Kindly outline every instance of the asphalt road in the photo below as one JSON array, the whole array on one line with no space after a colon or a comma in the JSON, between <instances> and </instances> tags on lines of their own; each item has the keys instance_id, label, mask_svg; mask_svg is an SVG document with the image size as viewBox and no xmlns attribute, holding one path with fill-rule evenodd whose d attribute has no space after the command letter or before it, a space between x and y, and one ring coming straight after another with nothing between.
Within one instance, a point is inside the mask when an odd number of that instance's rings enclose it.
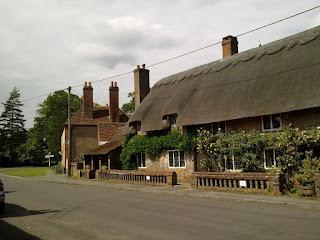
<instances>
[{"instance_id":1,"label":"asphalt road","mask_svg":"<svg viewBox=\"0 0 320 240\"><path fill-rule=\"evenodd\" d=\"M62 184L2 177L7 191L7 206L6 213L0 216L0 239L4 240L63 239L155 239L254 239L300 239L320 239L320 212L318 211L271 204L238 202L229 200L213 200L154 193L126 191L104 187Z\"/></svg>"}]
</instances>

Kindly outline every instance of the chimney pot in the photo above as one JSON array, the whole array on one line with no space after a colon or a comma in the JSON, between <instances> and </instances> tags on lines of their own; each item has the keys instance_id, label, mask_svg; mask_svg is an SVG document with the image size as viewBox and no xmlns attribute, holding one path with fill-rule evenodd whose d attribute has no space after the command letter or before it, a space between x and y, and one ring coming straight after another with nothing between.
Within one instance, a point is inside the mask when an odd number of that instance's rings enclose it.
<instances>
[{"instance_id":1,"label":"chimney pot","mask_svg":"<svg viewBox=\"0 0 320 240\"><path fill-rule=\"evenodd\" d=\"M145 69L145 64L142 64L142 69Z\"/></svg>"},{"instance_id":2,"label":"chimney pot","mask_svg":"<svg viewBox=\"0 0 320 240\"><path fill-rule=\"evenodd\" d=\"M87 83L86 81L84 86L87 87Z\"/></svg>"},{"instance_id":3,"label":"chimney pot","mask_svg":"<svg viewBox=\"0 0 320 240\"><path fill-rule=\"evenodd\" d=\"M238 53L238 44L237 37L235 37L230 35L225 37L224 37L222 41L222 44L223 58L232 56L233 55L237 53Z\"/></svg>"},{"instance_id":4,"label":"chimney pot","mask_svg":"<svg viewBox=\"0 0 320 240\"><path fill-rule=\"evenodd\" d=\"M140 69L140 65L137 65L137 69Z\"/></svg>"}]
</instances>

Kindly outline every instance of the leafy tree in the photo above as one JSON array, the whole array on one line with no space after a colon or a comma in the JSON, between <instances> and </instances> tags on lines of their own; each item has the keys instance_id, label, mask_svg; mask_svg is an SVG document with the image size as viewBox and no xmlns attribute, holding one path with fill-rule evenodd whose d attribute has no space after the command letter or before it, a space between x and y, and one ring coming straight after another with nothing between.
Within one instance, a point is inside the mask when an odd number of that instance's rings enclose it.
<instances>
[{"instance_id":1,"label":"leafy tree","mask_svg":"<svg viewBox=\"0 0 320 240\"><path fill-rule=\"evenodd\" d=\"M121 110L127 114L131 114L133 113L135 109L134 98L134 92L132 92L128 94L128 98L130 99L130 102L126 103L123 104L121 108Z\"/></svg>"},{"instance_id":2,"label":"leafy tree","mask_svg":"<svg viewBox=\"0 0 320 240\"><path fill-rule=\"evenodd\" d=\"M0 127L1 143L2 150L1 148L2 156L0 162L3 161L2 164L13 165L18 163L18 150L17 152L18 147L26 141L25 119L21 109L23 105L20 100L20 95L19 90L15 87L10 93L9 97L6 102L1 104L5 107L0 117ZM8 160L10 162L4 162L4 161Z\"/></svg>"},{"instance_id":3,"label":"leafy tree","mask_svg":"<svg viewBox=\"0 0 320 240\"><path fill-rule=\"evenodd\" d=\"M28 131L28 139L26 143L21 147L20 152L20 156L23 161L27 164L36 165L43 164L44 159L44 155L50 151L54 156L57 161L59 156L61 136L63 131L64 125L67 119L67 109L68 105L67 101L68 97L68 93L64 91L60 90L55 92L47 97L44 102L39 105L39 109L37 111L37 115L35 118L33 127ZM80 100L78 96L72 94L70 100L71 112L75 112L79 110L80 104Z\"/></svg>"}]
</instances>

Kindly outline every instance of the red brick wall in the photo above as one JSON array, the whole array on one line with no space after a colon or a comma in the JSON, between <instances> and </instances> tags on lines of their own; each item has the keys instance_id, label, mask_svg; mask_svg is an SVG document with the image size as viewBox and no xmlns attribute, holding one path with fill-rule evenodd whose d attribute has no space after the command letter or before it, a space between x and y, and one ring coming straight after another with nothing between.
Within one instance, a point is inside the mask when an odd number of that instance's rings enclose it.
<instances>
[{"instance_id":1,"label":"red brick wall","mask_svg":"<svg viewBox=\"0 0 320 240\"><path fill-rule=\"evenodd\" d=\"M116 82L111 82L112 85L109 88L109 96L110 112L110 116L111 122L119 122L119 89Z\"/></svg>"},{"instance_id":2,"label":"red brick wall","mask_svg":"<svg viewBox=\"0 0 320 240\"><path fill-rule=\"evenodd\" d=\"M83 113L82 111L83 117L85 119L93 119L93 89L91 85L91 83L90 82L88 86L87 84L87 82L83 88L82 109Z\"/></svg>"},{"instance_id":3,"label":"red brick wall","mask_svg":"<svg viewBox=\"0 0 320 240\"><path fill-rule=\"evenodd\" d=\"M72 141L72 145L71 147L72 151L71 160L75 162L75 159L79 160L81 155L87 150L98 146L98 139L97 126L72 126L72 135L71 139Z\"/></svg>"}]
</instances>

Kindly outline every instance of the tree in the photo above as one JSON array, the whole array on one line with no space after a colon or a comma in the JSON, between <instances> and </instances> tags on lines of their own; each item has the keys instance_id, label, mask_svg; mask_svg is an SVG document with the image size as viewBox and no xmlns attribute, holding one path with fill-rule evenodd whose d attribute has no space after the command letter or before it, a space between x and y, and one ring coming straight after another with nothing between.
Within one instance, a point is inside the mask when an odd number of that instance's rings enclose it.
<instances>
[{"instance_id":1,"label":"tree","mask_svg":"<svg viewBox=\"0 0 320 240\"><path fill-rule=\"evenodd\" d=\"M121 108L121 110L127 114L129 114L129 115L133 113L135 109L134 98L134 92L132 92L128 94L128 98L130 99L130 102L126 103L123 104Z\"/></svg>"},{"instance_id":2,"label":"tree","mask_svg":"<svg viewBox=\"0 0 320 240\"><path fill-rule=\"evenodd\" d=\"M18 89L15 87L10 93L9 97L6 102L1 104L5 107L0 117L0 131L2 146L2 162L7 158L9 162L6 163L9 165L13 165L18 163L18 152L17 150L21 144L23 144L26 140L26 136L25 121L24 116L21 109L23 105L20 100L20 94Z\"/></svg>"},{"instance_id":3,"label":"tree","mask_svg":"<svg viewBox=\"0 0 320 240\"><path fill-rule=\"evenodd\" d=\"M64 125L67 119L67 109L68 105L67 101L68 97L68 93L62 90L54 92L47 97L44 102L40 104L35 118L33 127L28 131L28 139L26 143L22 147L20 150L20 157L26 164L37 165L43 164L44 159L44 155L50 151L54 156L57 161L59 158L61 135L63 131ZM71 112L75 112L79 110L80 104L80 100L78 96L71 94L70 102L71 108Z\"/></svg>"}]
</instances>

